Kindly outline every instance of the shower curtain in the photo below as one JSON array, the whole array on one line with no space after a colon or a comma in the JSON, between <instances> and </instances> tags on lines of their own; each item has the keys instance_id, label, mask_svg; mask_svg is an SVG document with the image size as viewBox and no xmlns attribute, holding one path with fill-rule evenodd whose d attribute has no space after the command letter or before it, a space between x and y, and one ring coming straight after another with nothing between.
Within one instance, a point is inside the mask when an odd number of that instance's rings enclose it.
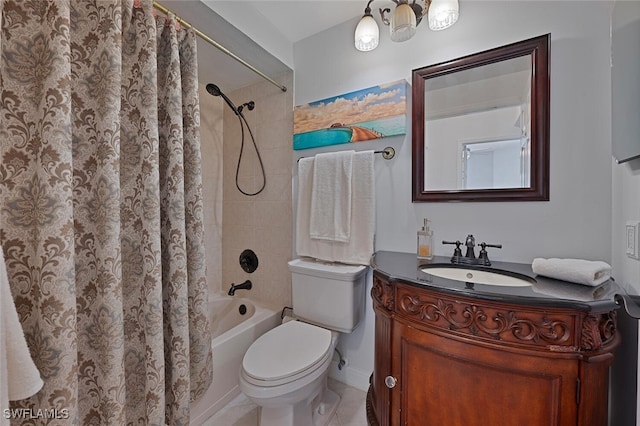
<instances>
[{"instance_id":1,"label":"shower curtain","mask_svg":"<svg viewBox=\"0 0 640 426\"><path fill-rule=\"evenodd\" d=\"M186 425L189 421L189 403L205 392L212 378L203 235L203 215L195 34L178 28L172 18L154 17L151 1L115 0L3 0L0 44L0 242L4 249L11 290L30 351L45 383L40 392L11 406L24 409L11 420L13 424L108 425Z\"/></svg>"}]
</instances>

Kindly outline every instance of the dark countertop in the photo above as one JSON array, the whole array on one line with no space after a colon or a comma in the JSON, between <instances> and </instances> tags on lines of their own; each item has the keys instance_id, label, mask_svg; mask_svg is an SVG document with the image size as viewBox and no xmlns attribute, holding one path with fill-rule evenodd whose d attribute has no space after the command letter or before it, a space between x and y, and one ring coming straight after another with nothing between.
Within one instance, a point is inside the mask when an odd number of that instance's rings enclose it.
<instances>
[{"instance_id":1,"label":"dark countertop","mask_svg":"<svg viewBox=\"0 0 640 426\"><path fill-rule=\"evenodd\" d=\"M372 256L371 265L374 270L392 282L397 281L454 295L459 295L486 300L535 306L577 309L587 311L599 311L616 309L619 307L614 298L615 294L625 294L624 290L612 279L596 287L570 283L534 274L529 264L492 261L492 266L451 265L450 257L436 256L431 260L418 259L415 253L405 253L385 251L378 251ZM449 267L458 267L489 271L504 271L508 274L523 275L533 280L532 285L517 287L481 284L475 283L471 285L464 282L438 277L422 271L419 267L427 264L437 264Z\"/></svg>"}]
</instances>

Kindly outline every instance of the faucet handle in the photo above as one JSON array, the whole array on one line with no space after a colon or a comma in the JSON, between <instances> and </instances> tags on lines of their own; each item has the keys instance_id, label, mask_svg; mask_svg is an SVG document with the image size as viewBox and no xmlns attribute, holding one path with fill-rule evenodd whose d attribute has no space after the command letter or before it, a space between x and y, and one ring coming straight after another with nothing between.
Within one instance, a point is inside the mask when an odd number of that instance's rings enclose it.
<instances>
[{"instance_id":1,"label":"faucet handle","mask_svg":"<svg viewBox=\"0 0 640 426\"><path fill-rule=\"evenodd\" d=\"M500 249L502 248L502 244L488 244L483 242L479 245L484 248L485 247L499 248Z\"/></svg>"},{"instance_id":2,"label":"faucet handle","mask_svg":"<svg viewBox=\"0 0 640 426\"><path fill-rule=\"evenodd\" d=\"M486 247L498 248L502 249L502 244L488 244L484 242L483 242L479 244L481 246L481 250L478 257L486 267L491 265L490 259L489 261L487 250L486 252Z\"/></svg>"},{"instance_id":3,"label":"faucet handle","mask_svg":"<svg viewBox=\"0 0 640 426\"><path fill-rule=\"evenodd\" d=\"M454 242L448 241L444 241L443 239L442 244L447 244L456 245L456 248L454 249L453 258L460 257L462 257L462 252L460 247L462 243L461 241L457 240Z\"/></svg>"}]
</instances>

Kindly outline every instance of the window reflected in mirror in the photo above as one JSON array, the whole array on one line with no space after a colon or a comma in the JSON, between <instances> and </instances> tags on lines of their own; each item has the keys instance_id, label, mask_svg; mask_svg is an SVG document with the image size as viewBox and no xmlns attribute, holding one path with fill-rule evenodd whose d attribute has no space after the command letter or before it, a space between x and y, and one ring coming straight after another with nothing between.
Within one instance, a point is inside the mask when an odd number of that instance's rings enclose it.
<instances>
[{"instance_id":1,"label":"window reflected in mirror","mask_svg":"<svg viewBox=\"0 0 640 426\"><path fill-rule=\"evenodd\" d=\"M526 137L521 139L499 140L495 141L468 143L463 144L461 156L460 189L486 189L509 188L525 188L530 186L529 167L525 160L528 156L528 141Z\"/></svg>"}]
</instances>

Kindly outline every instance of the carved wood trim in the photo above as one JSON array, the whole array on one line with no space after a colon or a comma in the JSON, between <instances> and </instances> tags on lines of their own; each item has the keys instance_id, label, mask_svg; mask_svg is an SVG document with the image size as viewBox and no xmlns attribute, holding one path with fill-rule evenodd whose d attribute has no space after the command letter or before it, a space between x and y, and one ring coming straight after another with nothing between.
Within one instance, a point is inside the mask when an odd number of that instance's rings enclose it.
<instances>
[{"instance_id":1,"label":"carved wood trim","mask_svg":"<svg viewBox=\"0 0 640 426\"><path fill-rule=\"evenodd\" d=\"M366 402L366 418L368 426L379 426L379 423L376 417L374 406L375 397L373 395L373 390L371 385L367 393Z\"/></svg>"},{"instance_id":2,"label":"carved wood trim","mask_svg":"<svg viewBox=\"0 0 640 426\"><path fill-rule=\"evenodd\" d=\"M373 280L373 284L371 292L372 297L379 305L383 307L389 311L394 311L395 305L394 285L386 281L381 279L374 275Z\"/></svg>"},{"instance_id":3,"label":"carved wood trim","mask_svg":"<svg viewBox=\"0 0 640 426\"><path fill-rule=\"evenodd\" d=\"M614 340L616 332L617 314L615 311L605 313L587 316L584 320L582 326L580 342L580 348L584 351L596 351Z\"/></svg>"},{"instance_id":4,"label":"carved wood trim","mask_svg":"<svg viewBox=\"0 0 640 426\"><path fill-rule=\"evenodd\" d=\"M451 330L481 338L489 338L509 342L524 343L549 348L554 347L556 352L560 346L563 351L571 352L576 349L573 339L573 317L565 315L564 318L550 318L544 313L520 313L509 309L505 309L457 300L399 292L399 312L417 318L423 322L442 329Z\"/></svg>"}]
</instances>

